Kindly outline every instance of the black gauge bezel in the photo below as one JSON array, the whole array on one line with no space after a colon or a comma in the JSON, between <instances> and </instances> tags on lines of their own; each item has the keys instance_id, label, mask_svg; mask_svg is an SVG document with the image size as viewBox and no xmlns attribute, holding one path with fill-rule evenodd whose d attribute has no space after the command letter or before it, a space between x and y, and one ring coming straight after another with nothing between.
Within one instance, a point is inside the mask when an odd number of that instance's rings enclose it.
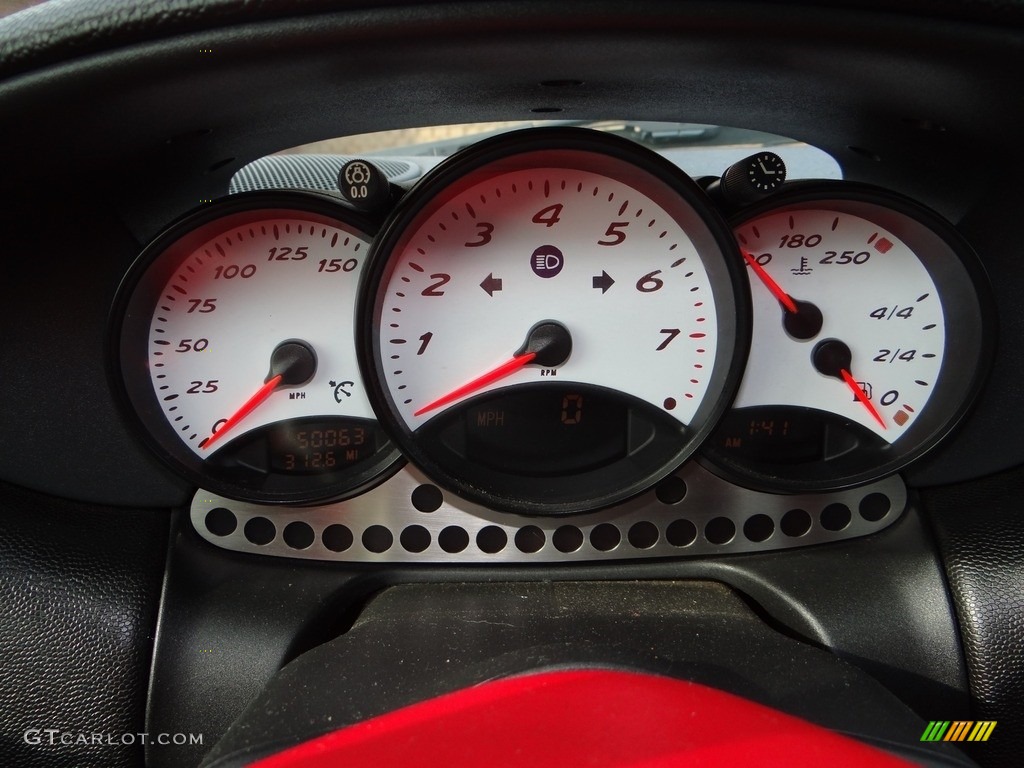
<instances>
[{"instance_id":1,"label":"black gauge bezel","mask_svg":"<svg viewBox=\"0 0 1024 768\"><path fill-rule=\"evenodd\" d=\"M267 473L274 480L261 487L236 481L225 471L209 466L183 443L163 413L148 372L148 344L149 326L154 308L148 305L145 293L159 292L158 283L163 285L190 249L247 219L264 215L305 215L340 228L370 243L377 228L370 219L346 208L338 199L319 193L294 190L244 192L216 200L177 219L147 245L133 263L120 284L111 310L107 346L108 373L118 405L147 447L175 473L202 488L239 501L275 505L312 505L342 500L363 493L393 475L404 463L398 449L383 432L375 454L351 467L332 473L291 475ZM220 455L234 440L217 450ZM245 438L250 433L242 433L236 440Z\"/></svg>"},{"instance_id":2,"label":"black gauge bezel","mask_svg":"<svg viewBox=\"0 0 1024 768\"><path fill-rule=\"evenodd\" d=\"M579 128L558 127L529 129L504 134L478 143L455 154L427 174L398 205L375 241L363 279L359 314L358 351L374 409L406 456L439 484L460 497L493 509L525 515L561 515L591 511L616 504L644 492L691 456L726 409L739 384L743 363L749 348L751 315L749 291L731 230L698 185L679 168L650 150L621 138ZM706 395L689 427L679 427L674 450L662 456L651 466L641 466L625 459L597 473L542 479L509 473L497 480L495 470L482 471L481 467L465 459L446 461L423 440L405 424L380 373L382 362L379 340L382 289L393 267L391 257L409 230L459 186L483 177L531 167L568 167L615 176L615 169L629 169L647 178L667 198L679 201L703 232L687 232L701 250L715 292L719 347ZM558 152L577 157L576 164L553 166L531 161L529 156L551 159ZM601 168L611 162L613 172Z\"/></svg>"},{"instance_id":3,"label":"black gauge bezel","mask_svg":"<svg viewBox=\"0 0 1024 768\"><path fill-rule=\"evenodd\" d=\"M897 235L918 257L935 283L941 298L946 327L946 348L934 391L925 412L940 415L919 420L894 444L878 450L875 459L851 468L849 456L837 464L845 469L839 473L822 461L801 465L772 464L731 459L712 446L713 435L698 454L698 462L724 479L755 490L782 493L829 491L859 486L893 475L924 456L955 431L976 402L992 365L996 344L996 318L989 279L978 256L953 225L932 210L900 194L868 184L843 181L802 181L786 183L779 192L756 204L743 208L729 219L734 231L752 220L769 213L822 208L865 218ZM967 317L969 328L963 330L963 319Z\"/></svg>"}]
</instances>

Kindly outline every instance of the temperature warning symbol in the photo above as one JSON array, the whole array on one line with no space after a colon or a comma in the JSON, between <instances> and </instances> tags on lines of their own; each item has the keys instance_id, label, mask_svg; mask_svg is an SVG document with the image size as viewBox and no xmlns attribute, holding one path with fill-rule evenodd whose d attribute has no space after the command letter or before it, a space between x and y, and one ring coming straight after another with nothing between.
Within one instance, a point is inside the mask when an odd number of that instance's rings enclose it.
<instances>
[{"instance_id":1,"label":"temperature warning symbol","mask_svg":"<svg viewBox=\"0 0 1024 768\"><path fill-rule=\"evenodd\" d=\"M794 268L790 270L794 275L807 275L813 273L813 268L809 267L807 257L801 257L800 259L799 268Z\"/></svg>"}]
</instances>

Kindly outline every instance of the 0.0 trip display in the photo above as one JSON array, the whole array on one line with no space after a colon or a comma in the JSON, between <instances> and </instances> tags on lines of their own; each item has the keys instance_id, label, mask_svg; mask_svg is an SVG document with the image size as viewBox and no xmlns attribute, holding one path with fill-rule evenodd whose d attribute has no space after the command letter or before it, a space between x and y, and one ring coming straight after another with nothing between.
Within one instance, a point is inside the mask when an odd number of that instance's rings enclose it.
<instances>
[{"instance_id":1,"label":"0.0 trip display","mask_svg":"<svg viewBox=\"0 0 1024 768\"><path fill-rule=\"evenodd\" d=\"M745 346L745 307L736 304L737 269L722 251L734 246L713 215L700 208L700 194L691 181L656 155L627 142L585 132L560 130L514 133L478 145L452 158L414 191L397 220L378 240L369 276L367 364L373 372L380 410L394 421L394 434L411 457L435 478L467 497L507 510L557 514L605 505L640 491L673 469L693 450L724 405ZM578 397L608 422L554 418L566 397ZM479 414L502 413L490 424Z\"/></svg>"},{"instance_id":2,"label":"0.0 trip display","mask_svg":"<svg viewBox=\"0 0 1024 768\"><path fill-rule=\"evenodd\" d=\"M927 212L878 192L879 203L841 197L857 187L828 185L818 194L804 192L801 203L784 193L773 199L774 206L748 216L734 229L750 278L754 312L752 344L744 377L732 408L708 443L706 454L721 467L747 481L773 489L824 488L864 481L897 468L935 443L965 408L983 372L982 322L972 257L949 227Z\"/></svg>"}]
</instances>

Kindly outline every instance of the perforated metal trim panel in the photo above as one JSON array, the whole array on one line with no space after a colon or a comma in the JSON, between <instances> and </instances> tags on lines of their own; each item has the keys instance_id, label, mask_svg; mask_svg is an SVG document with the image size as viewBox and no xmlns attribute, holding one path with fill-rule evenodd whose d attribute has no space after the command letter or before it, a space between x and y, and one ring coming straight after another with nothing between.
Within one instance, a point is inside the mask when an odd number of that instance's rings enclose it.
<instances>
[{"instance_id":1,"label":"perforated metal trim panel","mask_svg":"<svg viewBox=\"0 0 1024 768\"><path fill-rule=\"evenodd\" d=\"M908 492L898 475L874 484L830 494L790 496L761 493L734 486L692 462L652 490L624 504L598 512L564 517L528 517L496 512L466 502L435 487L421 472L409 466L375 489L355 499L326 506L304 508L270 507L233 501L202 490L195 495L190 511L193 527L211 544L234 551L317 560L394 563L551 563L718 555L775 550L837 541L875 533L893 523L905 509Z\"/></svg>"},{"instance_id":2,"label":"perforated metal trim panel","mask_svg":"<svg viewBox=\"0 0 1024 768\"><path fill-rule=\"evenodd\" d=\"M251 191L273 189L309 189L336 192L338 172L345 163L354 158L350 156L314 154L299 154L295 155L274 155L261 158L248 164L237 171L230 181L229 194ZM419 177L423 171L417 164L403 160L385 160L374 158L373 163L394 183L410 181Z\"/></svg>"}]
</instances>

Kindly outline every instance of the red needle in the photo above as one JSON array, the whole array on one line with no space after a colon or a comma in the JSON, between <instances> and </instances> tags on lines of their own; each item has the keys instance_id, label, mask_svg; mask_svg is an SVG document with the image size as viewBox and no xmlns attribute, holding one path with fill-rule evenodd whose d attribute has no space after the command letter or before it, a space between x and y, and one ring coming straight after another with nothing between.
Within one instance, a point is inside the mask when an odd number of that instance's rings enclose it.
<instances>
[{"instance_id":1,"label":"red needle","mask_svg":"<svg viewBox=\"0 0 1024 768\"><path fill-rule=\"evenodd\" d=\"M872 416L876 419L883 429L887 429L886 425L882 417L877 410L864 393L856 381L848 370L844 369L840 370L841 376L853 392L855 396L866 408Z\"/></svg>"},{"instance_id":2,"label":"red needle","mask_svg":"<svg viewBox=\"0 0 1024 768\"><path fill-rule=\"evenodd\" d=\"M741 251L744 258L754 271L758 277L788 312L795 314L799 311L794 301L764 269L751 254L745 251Z\"/></svg>"},{"instance_id":3,"label":"red needle","mask_svg":"<svg viewBox=\"0 0 1024 768\"><path fill-rule=\"evenodd\" d=\"M265 382L256 393L252 396L230 417L214 433L201 447L206 450L247 416L267 399L273 392L282 380L283 376L279 374Z\"/></svg>"},{"instance_id":4,"label":"red needle","mask_svg":"<svg viewBox=\"0 0 1024 768\"><path fill-rule=\"evenodd\" d=\"M536 352L528 352L521 355L517 355L488 372L469 382L415 411L413 415L418 416L445 405L503 378L513 373L533 361L536 356Z\"/></svg>"}]
</instances>

